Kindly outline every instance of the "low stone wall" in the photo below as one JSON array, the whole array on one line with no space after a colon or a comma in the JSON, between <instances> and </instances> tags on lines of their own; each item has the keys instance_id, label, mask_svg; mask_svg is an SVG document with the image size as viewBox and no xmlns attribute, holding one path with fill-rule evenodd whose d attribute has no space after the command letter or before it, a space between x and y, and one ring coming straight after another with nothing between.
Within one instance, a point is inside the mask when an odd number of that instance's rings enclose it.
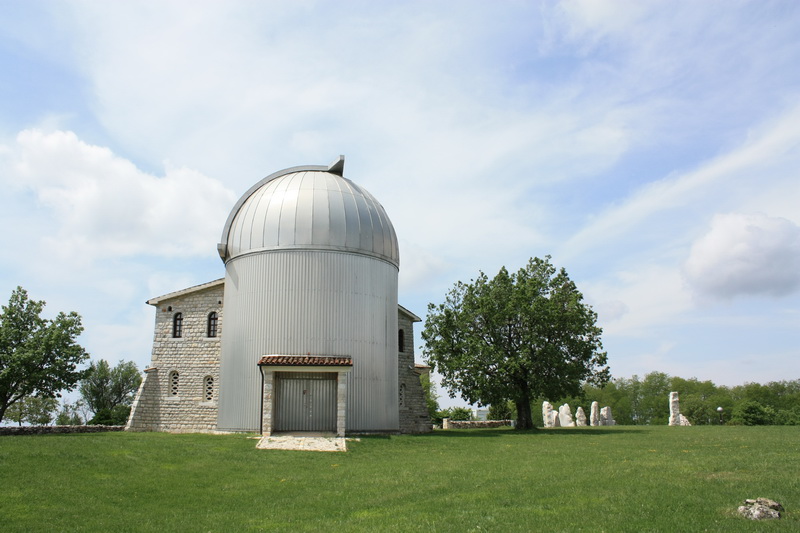
<instances>
[{"instance_id":1,"label":"low stone wall","mask_svg":"<svg viewBox=\"0 0 800 533\"><path fill-rule=\"evenodd\" d=\"M0 436L51 434L86 433L93 433L115 431L125 431L125 426L87 425L75 426L58 425L54 426L18 426L0 427Z\"/></svg>"},{"instance_id":2,"label":"low stone wall","mask_svg":"<svg viewBox=\"0 0 800 533\"><path fill-rule=\"evenodd\" d=\"M448 419L443 419L443 429L457 429L480 428L497 428L505 426L513 426L513 420L498 420L476 421L456 421Z\"/></svg>"}]
</instances>

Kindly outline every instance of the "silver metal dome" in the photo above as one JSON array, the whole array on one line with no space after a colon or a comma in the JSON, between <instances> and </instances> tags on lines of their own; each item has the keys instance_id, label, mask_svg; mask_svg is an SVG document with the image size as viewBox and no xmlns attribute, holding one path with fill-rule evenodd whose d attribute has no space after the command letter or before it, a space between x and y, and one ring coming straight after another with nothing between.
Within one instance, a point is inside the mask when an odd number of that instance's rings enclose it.
<instances>
[{"instance_id":1,"label":"silver metal dome","mask_svg":"<svg viewBox=\"0 0 800 533\"><path fill-rule=\"evenodd\" d=\"M399 252L396 233L383 207L369 192L343 177L344 156L340 156L331 166L305 166L288 168L269 175L246 192L233 208L226 222L218 249L221 258L226 263L236 257L251 253L275 250L300 249L343 251L361 254L383 259L399 267Z\"/></svg>"}]
</instances>

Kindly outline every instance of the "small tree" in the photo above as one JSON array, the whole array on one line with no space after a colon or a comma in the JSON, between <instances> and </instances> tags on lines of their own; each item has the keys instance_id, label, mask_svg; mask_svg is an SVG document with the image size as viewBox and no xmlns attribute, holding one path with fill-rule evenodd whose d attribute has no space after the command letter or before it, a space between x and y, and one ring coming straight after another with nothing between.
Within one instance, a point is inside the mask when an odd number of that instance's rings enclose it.
<instances>
[{"instance_id":1,"label":"small tree","mask_svg":"<svg viewBox=\"0 0 800 533\"><path fill-rule=\"evenodd\" d=\"M455 421L469 421L473 419L473 414L470 408L464 407L450 407L443 410L439 411L437 418L440 422L444 418L448 418Z\"/></svg>"},{"instance_id":2,"label":"small tree","mask_svg":"<svg viewBox=\"0 0 800 533\"><path fill-rule=\"evenodd\" d=\"M88 424L93 425L125 425L129 417L131 408L130 405L119 404L111 409L104 408L97 412L92 419L88 421Z\"/></svg>"},{"instance_id":3,"label":"small tree","mask_svg":"<svg viewBox=\"0 0 800 533\"><path fill-rule=\"evenodd\" d=\"M53 398L30 396L22 399L11 406L7 411L7 418L21 425L24 422L28 424L37 426L50 424L53 420L53 416L58 406L57 400Z\"/></svg>"},{"instance_id":4,"label":"small tree","mask_svg":"<svg viewBox=\"0 0 800 533\"><path fill-rule=\"evenodd\" d=\"M558 398L579 393L583 382L602 384L608 380L607 355L602 351L601 330L596 324L597 315L583 300L582 296L563 268L558 272L547 257L531 259L525 268L512 275L503 267L491 281L483 272L470 284L459 282L447 293L444 304L430 304L422 336L426 344L424 352L430 365L443 376L442 384L448 388L453 398L457 392L469 402L489 405L511 399L517 407L517 429L533 428L531 401L538 397Z\"/></svg>"},{"instance_id":5,"label":"small tree","mask_svg":"<svg viewBox=\"0 0 800 533\"><path fill-rule=\"evenodd\" d=\"M437 418L437 414L439 410L438 397L435 385L432 381L428 372L420 376L420 380L423 390L426 402L427 411L431 420L435 420Z\"/></svg>"},{"instance_id":6,"label":"small tree","mask_svg":"<svg viewBox=\"0 0 800 533\"><path fill-rule=\"evenodd\" d=\"M59 412L56 417L56 425L83 425L83 420L79 412L81 405L81 400L77 400L73 405L68 402L63 403Z\"/></svg>"},{"instance_id":7,"label":"small tree","mask_svg":"<svg viewBox=\"0 0 800 533\"><path fill-rule=\"evenodd\" d=\"M0 422L5 416L7 409L24 398L31 396L46 398L60 397L60 391L73 389L83 374L77 367L88 358L86 351L75 341L83 330L80 316L76 313L60 313L51 321L40 316L46 302L30 300L25 289L18 287L12 292L8 305L3 307L0 316Z\"/></svg>"},{"instance_id":8,"label":"small tree","mask_svg":"<svg viewBox=\"0 0 800 533\"><path fill-rule=\"evenodd\" d=\"M515 418L514 409L514 402L510 401L503 401L505 402L500 402L490 405L487 418L490 420L509 420Z\"/></svg>"},{"instance_id":9,"label":"small tree","mask_svg":"<svg viewBox=\"0 0 800 533\"><path fill-rule=\"evenodd\" d=\"M112 368L106 360L102 359L96 362L92 362L79 388L82 397L91 411L96 415L103 413L102 419L107 420L112 418L118 420L123 410L117 409L117 406L129 406L141 381L141 376L134 362L122 361ZM116 413L115 417L112 413Z\"/></svg>"}]
</instances>

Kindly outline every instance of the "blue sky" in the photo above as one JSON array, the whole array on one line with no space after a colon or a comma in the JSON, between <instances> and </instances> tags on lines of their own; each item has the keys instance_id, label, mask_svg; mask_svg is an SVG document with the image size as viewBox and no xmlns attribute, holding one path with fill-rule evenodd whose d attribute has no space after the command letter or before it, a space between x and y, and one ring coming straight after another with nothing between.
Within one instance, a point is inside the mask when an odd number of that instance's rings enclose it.
<instances>
[{"instance_id":1,"label":"blue sky","mask_svg":"<svg viewBox=\"0 0 800 533\"><path fill-rule=\"evenodd\" d=\"M658 371L730 385L800 378L800 63L800 4L791 1L355 2L21 2L0 0L0 213L2 217L0 289L4 301L17 284L48 303L48 311L77 310L85 319L83 342L94 358L149 363L154 312L145 299L221 277L224 271L215 249L223 224L236 199L263 176L289 166L328 163L341 153L347 156L345 175L369 190L383 204L394 223L401 244L400 303L421 316L458 280L522 267L530 256L552 255L554 264L565 267L598 313L614 377Z\"/></svg>"}]
</instances>

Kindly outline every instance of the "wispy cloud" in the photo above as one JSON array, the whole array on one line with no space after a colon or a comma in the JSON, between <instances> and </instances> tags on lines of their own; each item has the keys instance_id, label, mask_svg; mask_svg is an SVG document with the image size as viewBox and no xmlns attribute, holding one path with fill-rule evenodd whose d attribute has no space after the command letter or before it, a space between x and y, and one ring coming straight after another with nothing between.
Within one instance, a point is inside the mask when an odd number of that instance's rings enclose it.
<instances>
[{"instance_id":1,"label":"wispy cloud","mask_svg":"<svg viewBox=\"0 0 800 533\"><path fill-rule=\"evenodd\" d=\"M692 287L703 297L730 298L740 295L761 294L784 296L800 288L800 226L782 218L733 213L714 216L710 231L693 244L690 255L685 264L685 274Z\"/></svg>"},{"instance_id":2,"label":"wispy cloud","mask_svg":"<svg viewBox=\"0 0 800 533\"><path fill-rule=\"evenodd\" d=\"M235 198L233 194L220 183L189 169L167 167L164 176L158 177L142 172L129 161L114 155L109 149L88 144L80 140L73 132L57 131L46 133L40 130L27 130L19 133L13 145L4 147L1 160L3 181L9 189L22 187L34 193L40 207L54 223L47 233L40 236L39 244L63 257L77 256L87 260L143 254L157 256L190 256L206 253Z\"/></svg>"}]
</instances>

